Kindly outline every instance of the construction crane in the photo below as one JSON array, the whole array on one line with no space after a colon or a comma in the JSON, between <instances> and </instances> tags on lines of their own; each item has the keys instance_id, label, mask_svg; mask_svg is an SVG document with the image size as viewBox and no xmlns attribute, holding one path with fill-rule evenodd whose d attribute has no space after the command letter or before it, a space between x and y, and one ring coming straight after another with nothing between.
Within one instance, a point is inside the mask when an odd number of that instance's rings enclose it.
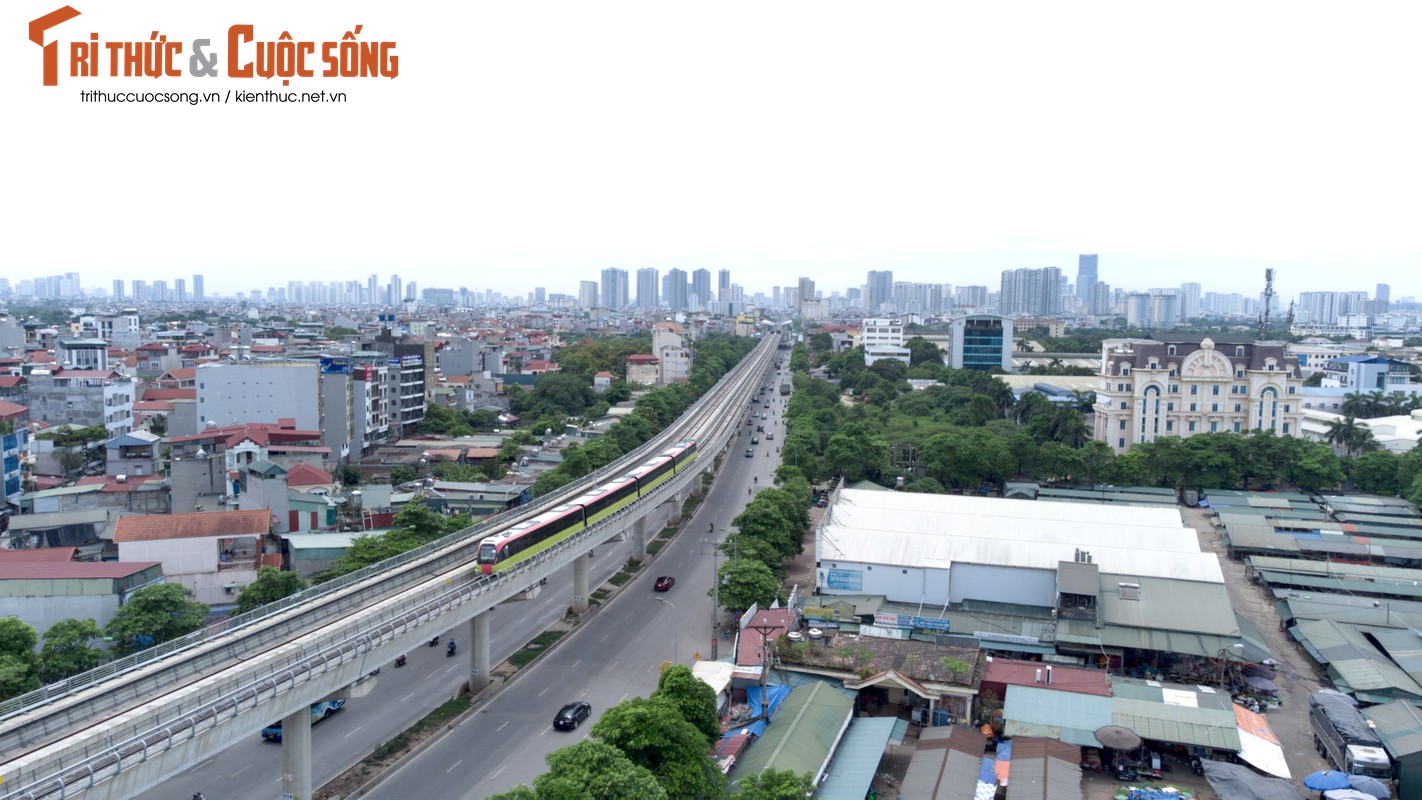
<instances>
[{"instance_id":1,"label":"construction crane","mask_svg":"<svg viewBox=\"0 0 1422 800\"><path fill-rule=\"evenodd\" d=\"M1273 284L1275 270L1272 268L1266 268L1265 273L1266 284L1263 294L1263 306L1258 339L1263 340L1267 338L1269 316L1273 299L1275 295Z\"/></svg>"}]
</instances>

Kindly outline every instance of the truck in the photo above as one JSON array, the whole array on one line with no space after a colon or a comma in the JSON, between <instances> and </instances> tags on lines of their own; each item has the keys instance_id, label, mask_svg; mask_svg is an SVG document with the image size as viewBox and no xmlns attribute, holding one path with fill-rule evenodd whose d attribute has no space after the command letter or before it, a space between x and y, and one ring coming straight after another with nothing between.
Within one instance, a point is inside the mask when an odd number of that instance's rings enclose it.
<instances>
[{"instance_id":1,"label":"truck","mask_svg":"<svg viewBox=\"0 0 1422 800\"><path fill-rule=\"evenodd\" d=\"M1385 782L1393 778L1393 768L1389 757L1371 722L1365 718L1352 698L1340 692L1329 690L1311 693L1309 716L1317 752L1332 764L1334 768L1347 774L1369 776Z\"/></svg>"},{"instance_id":2,"label":"truck","mask_svg":"<svg viewBox=\"0 0 1422 800\"><path fill-rule=\"evenodd\" d=\"M787 395L791 393L791 388L790 383L782 382L779 387L779 393L782 395Z\"/></svg>"}]
</instances>

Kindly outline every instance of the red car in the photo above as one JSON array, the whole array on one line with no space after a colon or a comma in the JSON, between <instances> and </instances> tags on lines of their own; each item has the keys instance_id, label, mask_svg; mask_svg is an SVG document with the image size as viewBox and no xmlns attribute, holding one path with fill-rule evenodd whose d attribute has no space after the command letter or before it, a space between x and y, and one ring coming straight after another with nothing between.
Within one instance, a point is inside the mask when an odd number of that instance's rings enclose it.
<instances>
[{"instance_id":1,"label":"red car","mask_svg":"<svg viewBox=\"0 0 1422 800\"><path fill-rule=\"evenodd\" d=\"M670 590L675 585L675 578L671 576L660 576L655 579L654 586L654 591L663 592Z\"/></svg>"}]
</instances>

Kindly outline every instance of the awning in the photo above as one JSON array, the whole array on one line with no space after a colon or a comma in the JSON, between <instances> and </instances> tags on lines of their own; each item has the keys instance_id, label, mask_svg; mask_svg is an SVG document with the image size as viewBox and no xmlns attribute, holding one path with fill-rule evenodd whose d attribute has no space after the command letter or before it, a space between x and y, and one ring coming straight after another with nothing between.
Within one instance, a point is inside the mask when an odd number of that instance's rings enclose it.
<instances>
[{"instance_id":1,"label":"awning","mask_svg":"<svg viewBox=\"0 0 1422 800\"><path fill-rule=\"evenodd\" d=\"M1234 709L1241 746L1240 754L1241 759L1268 774L1285 779L1291 779L1291 773L1286 762L1282 747L1263 716L1235 704Z\"/></svg>"},{"instance_id":2,"label":"awning","mask_svg":"<svg viewBox=\"0 0 1422 800\"><path fill-rule=\"evenodd\" d=\"M891 738L898 719L891 717L855 718L833 754L828 776L816 792L816 797L832 800L860 800L867 796L887 744Z\"/></svg>"}]
</instances>

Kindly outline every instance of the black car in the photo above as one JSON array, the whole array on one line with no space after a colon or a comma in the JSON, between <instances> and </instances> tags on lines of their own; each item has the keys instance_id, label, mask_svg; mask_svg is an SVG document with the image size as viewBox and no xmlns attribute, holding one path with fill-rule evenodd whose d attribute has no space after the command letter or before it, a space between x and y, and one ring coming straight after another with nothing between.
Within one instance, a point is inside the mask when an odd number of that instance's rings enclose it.
<instances>
[{"instance_id":1,"label":"black car","mask_svg":"<svg viewBox=\"0 0 1422 800\"><path fill-rule=\"evenodd\" d=\"M745 457L750 458L754 458L754 450L748 448L745 452Z\"/></svg>"},{"instance_id":2,"label":"black car","mask_svg":"<svg viewBox=\"0 0 1422 800\"><path fill-rule=\"evenodd\" d=\"M578 701L563 706L555 717L553 724L556 729L563 730L572 730L576 728L591 715L591 707L589 703L582 701Z\"/></svg>"}]
</instances>

